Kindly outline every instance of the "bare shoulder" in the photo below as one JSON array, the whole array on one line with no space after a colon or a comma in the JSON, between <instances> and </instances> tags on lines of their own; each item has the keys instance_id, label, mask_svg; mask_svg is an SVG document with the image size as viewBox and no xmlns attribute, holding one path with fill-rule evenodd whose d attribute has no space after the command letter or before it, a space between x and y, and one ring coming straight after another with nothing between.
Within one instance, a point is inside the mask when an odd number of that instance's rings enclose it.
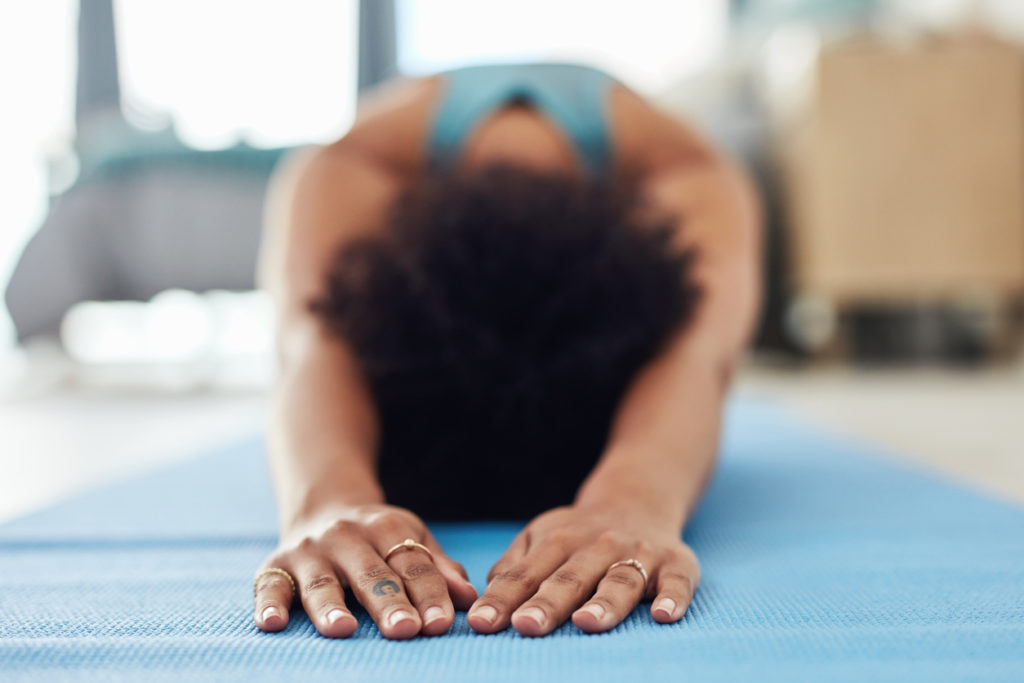
<instances>
[{"instance_id":1,"label":"bare shoulder","mask_svg":"<svg viewBox=\"0 0 1024 683\"><path fill-rule=\"evenodd\" d=\"M424 160L424 152L429 129L441 90L440 78L436 76L417 78L399 78L391 80L360 96L355 123L345 136L332 146L349 152L355 151L387 170L403 177L420 171Z\"/></svg>"},{"instance_id":2,"label":"bare shoulder","mask_svg":"<svg viewBox=\"0 0 1024 683\"><path fill-rule=\"evenodd\" d=\"M311 147L294 152L282 162L271 181L267 194L257 276L258 285L269 291L285 316L302 315L310 301L321 295L336 254L344 244L382 230L389 208L401 186L395 175L368 156L351 147L336 144L323 147Z\"/></svg>"},{"instance_id":3,"label":"bare shoulder","mask_svg":"<svg viewBox=\"0 0 1024 683\"><path fill-rule=\"evenodd\" d=\"M361 97L356 121L346 134L331 144L298 149L285 158L274 173L268 188L257 278L261 286L269 290L283 308L299 312L307 301L321 293L336 252L346 243L382 230L393 199L419 170L430 116L439 89L436 77L392 80Z\"/></svg>"},{"instance_id":4,"label":"bare shoulder","mask_svg":"<svg viewBox=\"0 0 1024 683\"><path fill-rule=\"evenodd\" d=\"M666 111L625 87L617 85L609 95L614 144L621 163L640 175L640 193L654 205L678 217L687 217L687 228L678 232L677 237L683 246L700 246L703 266L720 261L731 262L736 254L754 254L760 239L760 202L754 184L741 166L717 149L686 121Z\"/></svg>"},{"instance_id":5,"label":"bare shoulder","mask_svg":"<svg viewBox=\"0 0 1024 683\"><path fill-rule=\"evenodd\" d=\"M609 106L613 144L618 158L622 166L648 173L692 163L706 161L717 156L713 146L682 118L666 111L623 84L616 84L609 93Z\"/></svg>"}]
</instances>

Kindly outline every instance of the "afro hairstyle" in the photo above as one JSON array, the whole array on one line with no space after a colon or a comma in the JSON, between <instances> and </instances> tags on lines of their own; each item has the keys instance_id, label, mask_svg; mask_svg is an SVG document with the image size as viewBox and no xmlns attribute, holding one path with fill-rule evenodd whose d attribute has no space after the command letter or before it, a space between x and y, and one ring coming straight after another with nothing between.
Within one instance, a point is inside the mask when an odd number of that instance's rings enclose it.
<instances>
[{"instance_id":1,"label":"afro hairstyle","mask_svg":"<svg viewBox=\"0 0 1024 683\"><path fill-rule=\"evenodd\" d=\"M576 491L603 451L616 407L633 375L691 318L700 294L692 276L696 253L672 246L678 218L645 212L628 184L583 179L496 164L481 170L424 175L395 201L383 229L340 248L330 267L325 294L309 307L351 346L373 394L382 430L377 472L388 502L432 519L521 519L572 501Z\"/></svg>"}]
</instances>

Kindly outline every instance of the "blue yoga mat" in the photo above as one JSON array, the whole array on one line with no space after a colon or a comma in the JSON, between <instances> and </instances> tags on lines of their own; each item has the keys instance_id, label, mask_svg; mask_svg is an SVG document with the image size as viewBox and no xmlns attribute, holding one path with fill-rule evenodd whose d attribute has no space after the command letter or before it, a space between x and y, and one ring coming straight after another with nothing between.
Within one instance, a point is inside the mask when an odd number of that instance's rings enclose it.
<instances>
[{"instance_id":1,"label":"blue yoga mat","mask_svg":"<svg viewBox=\"0 0 1024 683\"><path fill-rule=\"evenodd\" d=\"M702 562L704 580L685 619L669 626L654 623L645 604L608 634L585 635L569 622L544 639L524 638L511 629L489 637L471 631L461 611L447 636L387 641L359 608L360 628L350 640L322 639L301 612L281 634L263 634L252 624L251 576L276 539L274 508L259 438L151 475L93 492L0 528L0 680L7 681L555 681L920 680L1024 680L1024 511L823 433L769 406L743 399L731 405L720 466L707 497L684 535ZM445 550L465 564L477 589L521 523L430 524Z\"/></svg>"}]
</instances>

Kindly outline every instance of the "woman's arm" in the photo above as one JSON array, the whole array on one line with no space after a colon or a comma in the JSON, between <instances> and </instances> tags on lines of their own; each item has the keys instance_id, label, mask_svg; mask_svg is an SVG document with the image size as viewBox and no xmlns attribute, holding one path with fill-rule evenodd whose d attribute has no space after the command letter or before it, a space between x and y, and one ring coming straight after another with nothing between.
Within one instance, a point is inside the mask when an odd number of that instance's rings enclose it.
<instances>
[{"instance_id":1,"label":"woman's arm","mask_svg":"<svg viewBox=\"0 0 1024 683\"><path fill-rule=\"evenodd\" d=\"M382 229L388 209L404 181L421 162L419 151L436 85L434 79L394 80L360 97L357 120L344 138L329 146L306 149L289 157L276 172L268 192L257 280L272 295L278 315L277 326L279 377L274 396L269 446L282 530L294 527L297 521L321 513L329 504L384 502L375 474L379 427L376 410L349 345L326 329L324 323L307 309L310 302L323 295L328 273L339 247Z\"/></svg>"},{"instance_id":2,"label":"woman's arm","mask_svg":"<svg viewBox=\"0 0 1024 683\"><path fill-rule=\"evenodd\" d=\"M343 244L379 228L397 188L392 176L363 155L342 144L304 153L288 161L276 176L269 195L258 280L272 295L277 311L278 380L274 389L268 443L269 457L279 511L281 537L279 546L264 563L263 569L283 570L296 579L295 589L280 572L262 574L257 588L255 621L262 630L277 631L287 626L291 600L298 596L321 635L346 638L358 627L346 604L343 589L347 585L388 638L408 638L421 631L433 635L449 629L454 617L453 599L462 608L477 596L462 567L446 555L422 521L412 512L386 504L375 472L379 429L376 407L350 347L309 310L308 303L320 296L334 255ZM420 550L399 552L386 562L383 557L389 547L410 537L429 547L434 561Z\"/></svg>"},{"instance_id":3,"label":"woman's arm","mask_svg":"<svg viewBox=\"0 0 1024 683\"><path fill-rule=\"evenodd\" d=\"M703 293L692 323L675 335L664 351L639 372L620 403L603 457L578 492L577 504L636 505L651 507L680 529L697 502L713 467L721 425L723 402L732 375L756 322L761 296L761 243L760 214L756 195L744 174L721 157L709 156L704 160L663 170L649 180L648 187L652 201L681 217L678 246L697 248L696 276Z\"/></svg>"},{"instance_id":4,"label":"woman's arm","mask_svg":"<svg viewBox=\"0 0 1024 683\"><path fill-rule=\"evenodd\" d=\"M468 613L469 624L479 632L492 633L512 624L523 635L546 635L571 616L573 623L586 632L608 631L622 621L641 600L652 599L651 616L662 624L681 619L701 578L697 558L681 539L682 526L699 497L715 459L724 397L729 379L753 327L760 302L760 220L758 203L748 179L736 168L703 145L690 145L648 177L647 189L653 201L682 217L678 244L699 250L696 276L704 292L692 323L672 339L664 351L638 372L620 404L604 454L579 491L573 504L545 512L527 524L490 571L488 587ZM648 574L646 583L637 568L614 564L629 557L640 561Z\"/></svg>"},{"instance_id":5,"label":"woman's arm","mask_svg":"<svg viewBox=\"0 0 1024 683\"><path fill-rule=\"evenodd\" d=\"M384 496L375 475L378 426L376 411L354 358L347 346L330 337L318 321L304 320L284 331L279 374L273 394L272 413L268 433L268 450L282 531L293 529L304 521L323 513L333 504L384 503Z\"/></svg>"},{"instance_id":6,"label":"woman's arm","mask_svg":"<svg viewBox=\"0 0 1024 683\"><path fill-rule=\"evenodd\" d=\"M378 430L376 410L349 346L326 330L324 323L308 310L308 303L321 294L333 254L346 242L360 236L367 226L379 222L392 191L388 179L368 164L342 150L328 148L302 152L287 161L272 183L266 206L266 223L258 274L259 284L272 295L277 313L278 380L274 389L268 447L282 531L287 531L303 519L320 512L324 505L384 502L374 473Z\"/></svg>"}]
</instances>

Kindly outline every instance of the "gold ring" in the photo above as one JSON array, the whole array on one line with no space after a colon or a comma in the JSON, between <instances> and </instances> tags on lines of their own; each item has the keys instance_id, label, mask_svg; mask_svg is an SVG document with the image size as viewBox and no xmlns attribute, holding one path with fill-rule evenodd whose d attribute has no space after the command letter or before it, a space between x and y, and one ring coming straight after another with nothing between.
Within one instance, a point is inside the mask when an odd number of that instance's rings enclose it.
<instances>
[{"instance_id":1,"label":"gold ring","mask_svg":"<svg viewBox=\"0 0 1024 683\"><path fill-rule=\"evenodd\" d=\"M385 562L395 551L404 548L409 548L407 549L418 548L424 550L429 554L432 560L433 558L432 552L427 547L411 538L407 538L402 542L395 545L388 549L383 558Z\"/></svg>"},{"instance_id":2,"label":"gold ring","mask_svg":"<svg viewBox=\"0 0 1024 683\"><path fill-rule=\"evenodd\" d=\"M629 559L618 561L610 565L606 571L610 571L614 567L622 565L627 565L633 567L639 571L643 579L643 589L645 592L648 579L647 573L642 564L639 560L630 557Z\"/></svg>"},{"instance_id":3,"label":"gold ring","mask_svg":"<svg viewBox=\"0 0 1024 683\"><path fill-rule=\"evenodd\" d=\"M286 571L282 569L272 567L259 572L255 575L253 585L254 595L257 595L259 581L265 576L269 574L277 574L285 577L288 581L293 592L293 598L297 593L297 589L295 581L291 575Z\"/></svg>"}]
</instances>

